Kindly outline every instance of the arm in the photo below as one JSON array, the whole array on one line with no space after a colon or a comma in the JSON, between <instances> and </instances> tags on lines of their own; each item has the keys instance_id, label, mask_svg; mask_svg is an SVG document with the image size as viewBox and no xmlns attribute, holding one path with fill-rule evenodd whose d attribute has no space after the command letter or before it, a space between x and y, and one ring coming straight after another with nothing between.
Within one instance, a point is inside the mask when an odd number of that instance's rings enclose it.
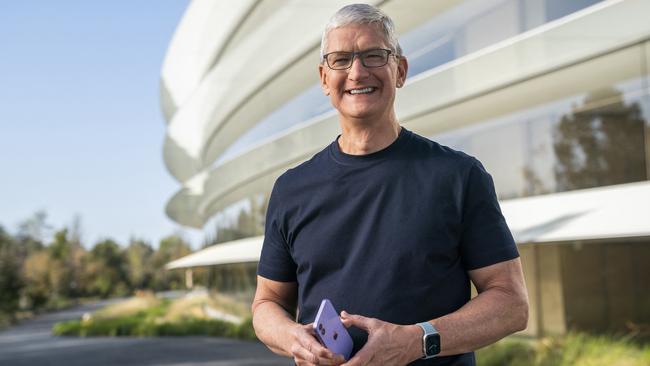
<instances>
[{"instance_id":1,"label":"arm","mask_svg":"<svg viewBox=\"0 0 650 366\"><path fill-rule=\"evenodd\" d=\"M526 328L528 319L528 299L520 259L516 258L511 260L470 271L469 276L479 292L477 296L455 312L431 321L441 335L441 355L448 355L469 352L493 343L508 335Z\"/></svg>"},{"instance_id":2,"label":"arm","mask_svg":"<svg viewBox=\"0 0 650 366\"><path fill-rule=\"evenodd\" d=\"M294 358L297 365L331 365L343 363L342 356L336 356L330 351L322 346L315 337L310 325L299 324L294 321L295 317L297 297L297 282L282 282L274 281L258 276L256 293L252 304L253 324L257 337L271 350L277 354Z\"/></svg>"},{"instance_id":3,"label":"arm","mask_svg":"<svg viewBox=\"0 0 650 366\"><path fill-rule=\"evenodd\" d=\"M525 329L528 317L528 301L520 259L516 258L507 261L470 271L469 275L479 294L455 312L430 321L440 333L441 341L441 356L463 353L472 351L492 343L514 332ZM422 358L421 329L416 325L401 326L365 317L342 313L344 324L353 325L365 330L369 333L368 342L350 361L348 365L382 364L390 360L399 360L400 365ZM398 358L399 354L394 354L401 349L403 356Z\"/></svg>"}]
</instances>

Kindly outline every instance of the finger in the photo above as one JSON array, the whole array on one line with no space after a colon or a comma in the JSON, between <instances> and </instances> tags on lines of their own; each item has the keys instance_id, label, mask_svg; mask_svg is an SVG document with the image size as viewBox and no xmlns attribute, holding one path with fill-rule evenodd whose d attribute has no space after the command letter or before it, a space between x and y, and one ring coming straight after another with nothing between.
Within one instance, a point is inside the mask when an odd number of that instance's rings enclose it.
<instances>
[{"instance_id":1,"label":"finger","mask_svg":"<svg viewBox=\"0 0 650 366\"><path fill-rule=\"evenodd\" d=\"M312 353L308 350L299 346L298 348L292 350L292 354L297 365L339 365L345 361L341 356L333 358L320 357Z\"/></svg>"},{"instance_id":2,"label":"finger","mask_svg":"<svg viewBox=\"0 0 650 366\"><path fill-rule=\"evenodd\" d=\"M310 335L304 337L300 337L298 340L300 345L310 353L318 357L324 359L334 360L336 355L330 350L320 344L314 336Z\"/></svg>"},{"instance_id":3,"label":"finger","mask_svg":"<svg viewBox=\"0 0 650 366\"><path fill-rule=\"evenodd\" d=\"M291 352L297 365L307 365L312 364L316 365L320 364L318 356L315 355L308 350L297 344L292 347Z\"/></svg>"},{"instance_id":4,"label":"finger","mask_svg":"<svg viewBox=\"0 0 650 366\"><path fill-rule=\"evenodd\" d=\"M353 315L343 311L341 313L341 319L343 323L347 327L354 325L354 326L366 331L367 332L372 328L371 324L373 319L369 318L359 315Z\"/></svg>"},{"instance_id":5,"label":"finger","mask_svg":"<svg viewBox=\"0 0 650 366\"><path fill-rule=\"evenodd\" d=\"M323 357L333 358L334 354L328 349L319 343L314 337L310 339L301 339L300 341L303 347L307 349L310 352L318 356Z\"/></svg>"},{"instance_id":6,"label":"finger","mask_svg":"<svg viewBox=\"0 0 650 366\"><path fill-rule=\"evenodd\" d=\"M372 360L374 354L375 353L371 351L364 347L353 357L341 366L361 366L369 364Z\"/></svg>"}]
</instances>

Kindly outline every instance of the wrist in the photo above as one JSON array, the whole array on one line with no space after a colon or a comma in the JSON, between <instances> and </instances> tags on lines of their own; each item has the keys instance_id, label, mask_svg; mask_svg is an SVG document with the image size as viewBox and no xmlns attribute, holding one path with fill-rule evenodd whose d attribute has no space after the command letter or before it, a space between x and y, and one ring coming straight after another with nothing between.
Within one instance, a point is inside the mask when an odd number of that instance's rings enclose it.
<instances>
[{"instance_id":1,"label":"wrist","mask_svg":"<svg viewBox=\"0 0 650 366\"><path fill-rule=\"evenodd\" d=\"M284 354L286 356L292 356L292 349L295 343L299 342L300 334L302 330L302 324L292 321L287 323L282 326L283 330L279 328L277 334L276 342L275 342Z\"/></svg>"},{"instance_id":2,"label":"wrist","mask_svg":"<svg viewBox=\"0 0 650 366\"><path fill-rule=\"evenodd\" d=\"M422 339L424 332L418 325L414 324L405 326L408 334L409 343L407 349L408 358L408 362L412 362L421 359L424 355L422 343Z\"/></svg>"}]
</instances>

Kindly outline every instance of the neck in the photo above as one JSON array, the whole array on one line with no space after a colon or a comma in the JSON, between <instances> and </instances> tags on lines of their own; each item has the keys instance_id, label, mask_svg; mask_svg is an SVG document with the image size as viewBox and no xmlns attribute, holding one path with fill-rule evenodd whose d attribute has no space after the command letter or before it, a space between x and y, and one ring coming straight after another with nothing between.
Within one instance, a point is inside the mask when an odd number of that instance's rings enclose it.
<instances>
[{"instance_id":1,"label":"neck","mask_svg":"<svg viewBox=\"0 0 650 366\"><path fill-rule=\"evenodd\" d=\"M338 144L342 152L351 155L367 155L383 149L392 144L397 138L401 130L399 123L394 118L390 122L372 125L356 124L346 124L341 122L342 133L338 140Z\"/></svg>"}]
</instances>

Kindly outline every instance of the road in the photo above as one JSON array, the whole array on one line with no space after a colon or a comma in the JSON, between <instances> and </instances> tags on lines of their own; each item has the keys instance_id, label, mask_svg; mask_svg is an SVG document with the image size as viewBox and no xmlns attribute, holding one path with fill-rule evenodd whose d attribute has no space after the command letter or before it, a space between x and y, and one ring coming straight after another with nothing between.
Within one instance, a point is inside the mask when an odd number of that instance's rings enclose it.
<instances>
[{"instance_id":1,"label":"road","mask_svg":"<svg viewBox=\"0 0 650 366\"><path fill-rule=\"evenodd\" d=\"M0 366L62 366L115 365L124 366L139 365L191 366L254 365L276 366L294 365L291 360L274 355L261 343L209 337L162 337L146 338L124 337L100 337L84 338L51 336L52 325L59 321L77 319L84 313L93 311L107 304L106 302L76 307L68 310L43 315L0 332Z\"/></svg>"}]
</instances>

